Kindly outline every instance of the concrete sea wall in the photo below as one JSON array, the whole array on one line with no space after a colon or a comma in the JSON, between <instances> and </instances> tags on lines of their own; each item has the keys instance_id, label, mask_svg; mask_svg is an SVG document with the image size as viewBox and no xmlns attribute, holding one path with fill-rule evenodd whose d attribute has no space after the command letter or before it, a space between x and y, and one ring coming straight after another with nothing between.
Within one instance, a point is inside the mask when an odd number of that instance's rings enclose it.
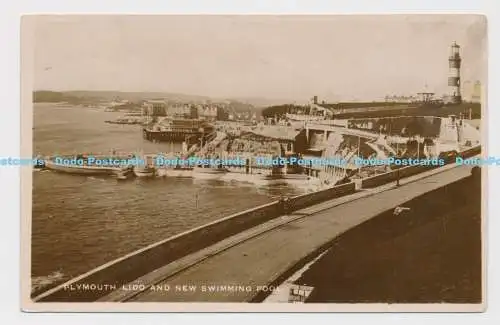
<instances>
[{"instance_id":1,"label":"concrete sea wall","mask_svg":"<svg viewBox=\"0 0 500 325\"><path fill-rule=\"evenodd\" d=\"M294 211L311 206L318 203L334 198L354 193L355 191L355 185L352 181L351 183L344 184L312 193L310 193L293 197L287 202L287 204L289 211Z\"/></svg>"},{"instance_id":2,"label":"concrete sea wall","mask_svg":"<svg viewBox=\"0 0 500 325\"><path fill-rule=\"evenodd\" d=\"M417 165L413 166L409 166L401 168L400 169L381 174L366 178L361 181L361 188L371 188L383 185L391 182L395 182L398 177L403 178L415 175L422 172L440 167L441 166L424 166ZM481 147L477 146L464 151L458 155L463 158L468 158L476 155L481 153ZM451 158L445 163L452 163L455 158Z\"/></svg>"}]
</instances>

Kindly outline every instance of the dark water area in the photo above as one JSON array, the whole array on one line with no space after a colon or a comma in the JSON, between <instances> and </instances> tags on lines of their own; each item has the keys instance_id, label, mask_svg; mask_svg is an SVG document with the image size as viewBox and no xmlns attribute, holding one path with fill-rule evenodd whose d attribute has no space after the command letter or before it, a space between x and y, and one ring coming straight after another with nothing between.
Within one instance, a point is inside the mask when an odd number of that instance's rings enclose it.
<instances>
[{"instance_id":1,"label":"dark water area","mask_svg":"<svg viewBox=\"0 0 500 325\"><path fill-rule=\"evenodd\" d=\"M33 171L32 243L32 286L37 291L86 272L98 266L148 245L176 234L243 210L272 201L280 193L291 195L305 193L303 189L289 187L257 186L251 183L173 178L137 179L121 181L115 179L65 174L51 171ZM181 149L181 144L155 144L142 139L141 126L104 124L105 120L117 118L122 114L81 107L58 107L53 104L34 104L34 154L50 155L80 152L107 153L111 150L128 151L142 150L147 153L176 151Z\"/></svg>"}]
</instances>

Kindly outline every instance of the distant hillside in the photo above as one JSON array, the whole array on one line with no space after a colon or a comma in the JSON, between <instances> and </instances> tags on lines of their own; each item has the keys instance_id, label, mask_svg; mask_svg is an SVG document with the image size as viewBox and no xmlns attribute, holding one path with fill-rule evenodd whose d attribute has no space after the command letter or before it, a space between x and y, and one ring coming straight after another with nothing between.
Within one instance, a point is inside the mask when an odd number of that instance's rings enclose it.
<instances>
[{"instance_id":1,"label":"distant hillside","mask_svg":"<svg viewBox=\"0 0 500 325\"><path fill-rule=\"evenodd\" d=\"M74 103L98 101L98 102L107 101L111 101L117 99L127 100L133 102L139 102L143 100L163 98L180 101L191 102L210 100L210 97L192 95L158 92L131 92L109 91L68 91L60 92L40 90L33 93L33 98L34 102L69 102Z\"/></svg>"},{"instance_id":2,"label":"distant hillside","mask_svg":"<svg viewBox=\"0 0 500 325\"><path fill-rule=\"evenodd\" d=\"M171 100L186 101L186 102L195 101L199 101L210 100L210 98L205 96L189 95L173 93L161 92L132 92L110 91L67 91L63 93L70 96L83 97L98 98L102 100L110 101L119 98L123 100L128 100L133 102L137 102L143 100L153 99L164 98Z\"/></svg>"},{"instance_id":3,"label":"distant hillside","mask_svg":"<svg viewBox=\"0 0 500 325\"><path fill-rule=\"evenodd\" d=\"M339 102L333 105L325 105L328 106L333 106L334 108L341 109L351 109L353 108L358 109L362 108L381 107L401 106L403 104L396 102L384 102L386 101L380 102L374 101L372 102Z\"/></svg>"},{"instance_id":4,"label":"distant hillside","mask_svg":"<svg viewBox=\"0 0 500 325\"><path fill-rule=\"evenodd\" d=\"M239 101L232 100L228 102L229 110L236 113L249 112L254 112L258 110L251 104L243 103L239 102Z\"/></svg>"},{"instance_id":5,"label":"distant hillside","mask_svg":"<svg viewBox=\"0 0 500 325\"><path fill-rule=\"evenodd\" d=\"M66 102L74 104L78 104L82 103L87 99L76 96L70 95L62 92L44 91L36 91L34 92L33 93L33 102Z\"/></svg>"},{"instance_id":6,"label":"distant hillside","mask_svg":"<svg viewBox=\"0 0 500 325\"><path fill-rule=\"evenodd\" d=\"M290 104L282 104L284 105L279 105L271 106L267 107L262 110L262 116L267 117L265 118L277 116L282 116L284 115L292 109L295 108L299 108L301 107L296 105Z\"/></svg>"},{"instance_id":7,"label":"distant hillside","mask_svg":"<svg viewBox=\"0 0 500 325\"><path fill-rule=\"evenodd\" d=\"M469 117L469 109L473 119L477 119L481 118L481 105L477 103L465 103L458 105L446 105L440 106L428 105L418 106L396 103L370 102L345 102L334 104L324 104L320 105L333 109L337 113L333 116L337 119L360 118L369 118L393 116L438 116L442 117L450 115L456 115L463 114ZM262 109L262 116L267 117L282 116L296 108L302 108L301 106L289 104L270 106Z\"/></svg>"},{"instance_id":8,"label":"distant hillside","mask_svg":"<svg viewBox=\"0 0 500 325\"><path fill-rule=\"evenodd\" d=\"M340 113L335 115L335 119L362 118L374 118L379 117L402 116L432 116L445 117L449 115L457 115L463 114L468 117L469 115L469 109L471 109L471 115L472 119L481 119L481 105L478 103L464 103L459 105L445 105L440 107L432 106L418 106L402 108L376 110L372 111L364 111Z\"/></svg>"},{"instance_id":9,"label":"distant hillside","mask_svg":"<svg viewBox=\"0 0 500 325\"><path fill-rule=\"evenodd\" d=\"M274 99L262 98L254 97L251 97L247 98L233 98L228 100L233 100L242 103L251 105L256 108L260 110L261 110L266 107L273 106L282 105L282 104L291 102L290 99Z\"/></svg>"},{"instance_id":10,"label":"distant hillside","mask_svg":"<svg viewBox=\"0 0 500 325\"><path fill-rule=\"evenodd\" d=\"M67 102L71 104L93 104L112 101L117 99L130 101L131 103L140 104L143 100L160 99L190 103L196 103L209 101L216 102L223 102L228 104L231 113L259 112L259 109L255 108L252 104L234 99L219 99L211 98L206 96L190 95L162 92L131 92L109 91L70 91L60 92L39 90L33 93L33 102Z\"/></svg>"},{"instance_id":11,"label":"distant hillside","mask_svg":"<svg viewBox=\"0 0 500 325\"><path fill-rule=\"evenodd\" d=\"M198 95L164 92L131 92L109 91L68 91L63 94L78 97L84 97L101 98L107 100L112 100L118 98L131 101L139 101L143 100L164 98L170 100L190 102L212 101L215 102L229 102L233 105L241 107L251 107L251 108L268 106L272 103L280 103L284 101L270 100L262 98L220 98Z\"/></svg>"}]
</instances>

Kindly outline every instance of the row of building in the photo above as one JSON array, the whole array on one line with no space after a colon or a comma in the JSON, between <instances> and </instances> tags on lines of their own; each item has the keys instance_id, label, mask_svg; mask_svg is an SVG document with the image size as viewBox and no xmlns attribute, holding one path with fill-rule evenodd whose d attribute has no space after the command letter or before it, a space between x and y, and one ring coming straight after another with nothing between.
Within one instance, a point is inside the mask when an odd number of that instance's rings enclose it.
<instances>
[{"instance_id":1,"label":"row of building","mask_svg":"<svg viewBox=\"0 0 500 325\"><path fill-rule=\"evenodd\" d=\"M196 104L174 103L169 103L164 100L148 100L143 103L142 110L143 115L150 116L170 116L182 118L214 120L229 120L229 114L227 109L224 104Z\"/></svg>"},{"instance_id":2,"label":"row of building","mask_svg":"<svg viewBox=\"0 0 500 325\"><path fill-rule=\"evenodd\" d=\"M142 107L142 114L146 116L168 116L181 118L200 119L214 121L244 121L257 120L258 118L256 112L245 111L235 112L227 103L184 103L172 102L165 100L148 100L143 102Z\"/></svg>"},{"instance_id":3,"label":"row of building","mask_svg":"<svg viewBox=\"0 0 500 325\"><path fill-rule=\"evenodd\" d=\"M466 82L461 93L464 101L475 103L480 103L481 101L482 86L480 81L473 82ZM430 94L435 95L432 93L422 93L420 94L407 96L403 95L386 95L384 98L386 102L397 103L414 103L422 101L422 94ZM439 99L446 103L450 101L449 99L450 95L448 94L443 94Z\"/></svg>"}]
</instances>

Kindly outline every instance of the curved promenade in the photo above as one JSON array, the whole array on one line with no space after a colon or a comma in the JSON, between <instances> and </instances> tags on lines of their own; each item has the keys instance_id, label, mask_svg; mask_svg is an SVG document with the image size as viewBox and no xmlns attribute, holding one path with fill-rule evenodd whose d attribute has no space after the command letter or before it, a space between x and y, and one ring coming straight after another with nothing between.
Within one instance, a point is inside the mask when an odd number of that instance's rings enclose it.
<instances>
[{"instance_id":1,"label":"curved promenade","mask_svg":"<svg viewBox=\"0 0 500 325\"><path fill-rule=\"evenodd\" d=\"M184 302L250 302L264 297L269 286L276 286L298 268L312 257L327 248L334 238L355 226L383 212L391 209L413 198L461 179L470 175L470 166L449 165L443 168L428 171L401 181L399 187L390 184L370 190L366 190L297 211L289 215L255 227L224 240L203 250L180 259L144 276L100 299L100 301ZM136 290L132 289L135 284Z\"/></svg>"}]
</instances>

